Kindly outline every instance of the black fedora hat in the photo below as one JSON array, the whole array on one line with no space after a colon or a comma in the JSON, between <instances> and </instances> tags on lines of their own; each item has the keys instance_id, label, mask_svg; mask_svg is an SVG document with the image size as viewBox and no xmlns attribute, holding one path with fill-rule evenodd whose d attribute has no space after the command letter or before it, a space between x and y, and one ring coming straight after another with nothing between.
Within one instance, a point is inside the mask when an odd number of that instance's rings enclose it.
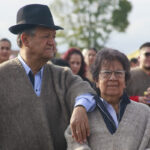
<instances>
[{"instance_id":1,"label":"black fedora hat","mask_svg":"<svg viewBox=\"0 0 150 150\"><path fill-rule=\"evenodd\" d=\"M34 26L41 26L56 30L63 29L62 27L58 26L55 25L53 19L52 15L48 6L39 4L29 4L31 5L27 5L19 9L18 13L17 14L17 24L9 28L9 31L15 34L17 34L21 32L26 29L30 28Z\"/></svg>"}]
</instances>

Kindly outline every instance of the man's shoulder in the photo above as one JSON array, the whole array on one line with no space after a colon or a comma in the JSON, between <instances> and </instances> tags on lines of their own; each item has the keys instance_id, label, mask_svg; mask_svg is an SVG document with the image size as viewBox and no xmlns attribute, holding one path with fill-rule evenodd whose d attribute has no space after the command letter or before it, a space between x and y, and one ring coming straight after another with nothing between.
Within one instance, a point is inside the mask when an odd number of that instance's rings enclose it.
<instances>
[{"instance_id":1,"label":"man's shoulder","mask_svg":"<svg viewBox=\"0 0 150 150\"><path fill-rule=\"evenodd\" d=\"M53 64L51 61L49 61L46 63L46 67L54 71L58 72L62 72L63 70L63 72L68 71L70 71L70 68L68 67L64 67Z\"/></svg>"},{"instance_id":2,"label":"man's shoulder","mask_svg":"<svg viewBox=\"0 0 150 150\"><path fill-rule=\"evenodd\" d=\"M138 73L142 72L142 69L140 67L136 67L132 69L131 70L131 74L137 73L140 72Z\"/></svg>"},{"instance_id":3,"label":"man's shoulder","mask_svg":"<svg viewBox=\"0 0 150 150\"><path fill-rule=\"evenodd\" d=\"M139 67L137 67L135 68L130 71L131 75L131 78L135 78L133 79L140 77L141 79L141 76L145 76L146 75L144 71Z\"/></svg>"}]
</instances>

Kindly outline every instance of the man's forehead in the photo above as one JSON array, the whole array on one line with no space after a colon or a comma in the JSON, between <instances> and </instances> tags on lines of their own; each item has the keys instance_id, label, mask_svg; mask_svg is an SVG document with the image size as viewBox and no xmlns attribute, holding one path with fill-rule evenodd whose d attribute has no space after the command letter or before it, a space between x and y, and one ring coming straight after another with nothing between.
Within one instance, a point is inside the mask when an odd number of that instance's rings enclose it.
<instances>
[{"instance_id":1,"label":"man's forehead","mask_svg":"<svg viewBox=\"0 0 150 150\"><path fill-rule=\"evenodd\" d=\"M150 47L145 47L144 48L143 47L141 51L142 53L149 52L150 52Z\"/></svg>"}]
</instances>

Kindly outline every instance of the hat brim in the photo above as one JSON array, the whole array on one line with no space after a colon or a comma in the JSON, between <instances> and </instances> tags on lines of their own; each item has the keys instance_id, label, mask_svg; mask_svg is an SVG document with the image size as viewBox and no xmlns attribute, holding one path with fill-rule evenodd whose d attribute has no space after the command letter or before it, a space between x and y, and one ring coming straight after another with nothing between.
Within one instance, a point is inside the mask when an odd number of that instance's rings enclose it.
<instances>
[{"instance_id":1,"label":"hat brim","mask_svg":"<svg viewBox=\"0 0 150 150\"><path fill-rule=\"evenodd\" d=\"M59 30L63 30L63 28L59 26L53 25L55 26L48 26L40 24L36 25L38 24L20 24L12 26L9 28L9 30L10 32L14 34L16 34L20 33L25 30L28 29L29 29L36 26L40 26L45 27L50 29Z\"/></svg>"}]
</instances>

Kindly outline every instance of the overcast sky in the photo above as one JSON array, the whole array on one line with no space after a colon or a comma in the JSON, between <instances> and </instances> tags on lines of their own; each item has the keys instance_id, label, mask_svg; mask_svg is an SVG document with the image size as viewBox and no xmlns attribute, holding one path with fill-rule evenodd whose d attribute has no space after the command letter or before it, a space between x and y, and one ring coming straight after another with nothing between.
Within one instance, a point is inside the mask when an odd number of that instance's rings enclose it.
<instances>
[{"instance_id":1,"label":"overcast sky","mask_svg":"<svg viewBox=\"0 0 150 150\"><path fill-rule=\"evenodd\" d=\"M130 0L130 1L132 4L132 11L129 16L130 25L129 26L125 33L113 33L111 36L111 38L108 43L107 46L112 47L118 49L123 52L127 54L128 54L136 50L144 43L148 41L150 42L150 16L149 18L150 12L150 0Z\"/></svg>"},{"instance_id":2,"label":"overcast sky","mask_svg":"<svg viewBox=\"0 0 150 150\"><path fill-rule=\"evenodd\" d=\"M117 49L125 53L126 54L128 54L134 51L139 48L141 44L145 42L150 41L150 16L149 18L150 12L150 0L130 0L130 3L131 1L133 7L132 11L129 16L130 25L126 31L126 33L121 33L115 32L111 34L111 38L107 44L106 46L109 47ZM6 37L10 39L12 43L12 48L14 49L18 49L18 47L16 43L16 36L10 33L8 30L9 27L16 24L16 16L18 9L27 4L36 3L50 5L53 0L0 0L1 4L0 5L0 38ZM61 47L60 49L65 52L65 48ZM58 49L59 51L59 46Z\"/></svg>"}]
</instances>

